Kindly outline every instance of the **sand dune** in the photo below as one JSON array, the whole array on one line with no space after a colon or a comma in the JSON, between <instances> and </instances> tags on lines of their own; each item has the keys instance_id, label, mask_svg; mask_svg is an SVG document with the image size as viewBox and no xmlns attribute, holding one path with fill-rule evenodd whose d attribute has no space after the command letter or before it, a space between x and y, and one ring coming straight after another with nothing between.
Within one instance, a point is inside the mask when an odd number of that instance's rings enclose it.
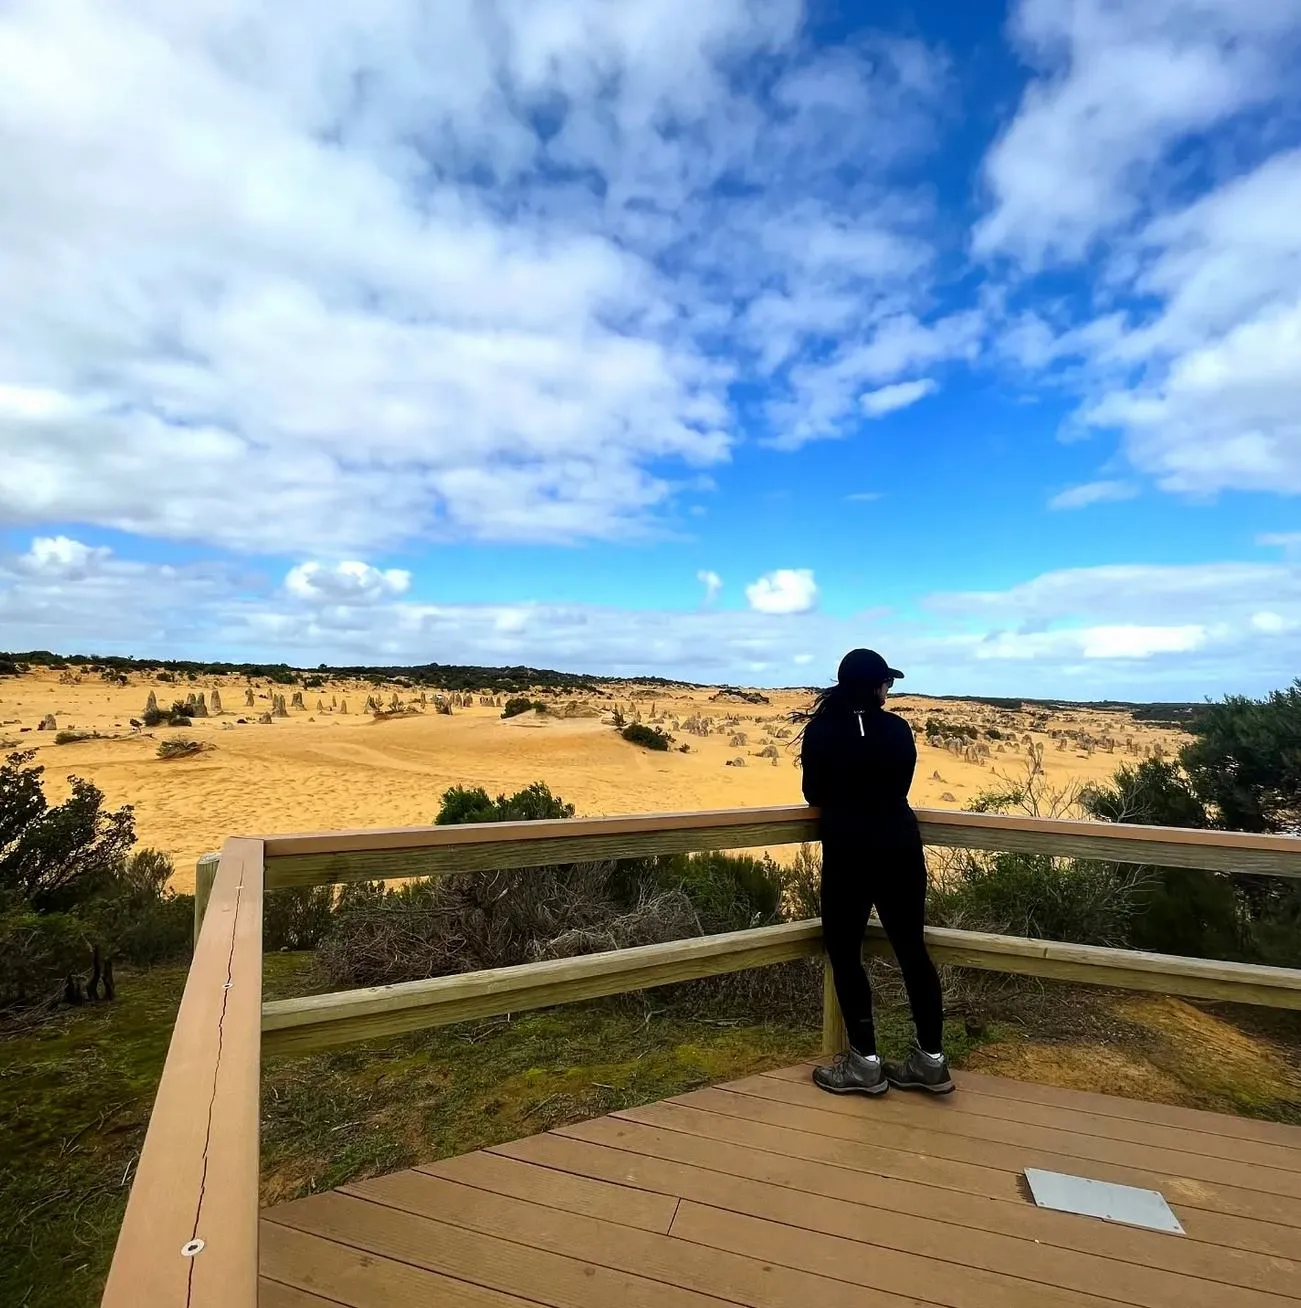
<instances>
[{"instance_id":1,"label":"sand dune","mask_svg":"<svg viewBox=\"0 0 1301 1308\"><path fill-rule=\"evenodd\" d=\"M307 708L263 726L255 718L270 707L270 693L294 690L255 682L256 708L244 708L248 683L240 676L167 684L138 675L124 688L83 673L78 685L60 681L58 672L44 670L0 681L0 748L37 748L52 797L65 794L67 774L85 776L102 788L111 804L134 804L140 841L167 851L176 862L178 889L192 886L194 859L232 835L428 823L449 785L483 786L495 795L542 780L585 816L800 803L799 775L790 741L772 740L783 716L809 703L804 692L769 692L770 705L712 703L710 691L688 691L634 701L644 717L654 708L680 719L696 712L712 717L717 727L734 714L748 739L745 747L729 745L731 731L702 737L676 731L691 752L652 753L624 742L604 721L615 701L593 700L604 716L565 719L529 713L503 722L498 709L477 706L442 716L430 707L416 716L378 722L360 711L373 686L339 680L303 693ZM1048 732L1076 728L1176 749L1181 737L1168 729L1137 726L1123 713L1074 712L1057 716L1032 735L1044 744L1044 770L1052 783L1105 779L1127 757L1123 748L1086 757L1072 748L1059 753ZM1024 749L993 755L985 764L970 763L922 742L912 800L917 806L962 808L980 791L1024 770ZM141 715L151 689L164 706L192 691L219 689L226 711L183 728L161 727L133 734L128 722ZM901 696L891 704L907 711L918 726L931 713L952 723L1010 721L989 708ZM196 757L165 761L155 757L160 740L185 736L213 746ZM51 712L60 728L100 732L103 738L59 746L37 726ZM780 749L778 763L755 756L768 739ZM629 688L613 683L608 690L629 710ZM328 711L332 697L348 700L349 715ZM1032 715L1017 715L1018 740ZM395 686L384 686L381 695L387 704ZM570 697L547 696L558 707ZM725 766L739 756L745 767ZM319 696L327 711L314 711Z\"/></svg>"}]
</instances>

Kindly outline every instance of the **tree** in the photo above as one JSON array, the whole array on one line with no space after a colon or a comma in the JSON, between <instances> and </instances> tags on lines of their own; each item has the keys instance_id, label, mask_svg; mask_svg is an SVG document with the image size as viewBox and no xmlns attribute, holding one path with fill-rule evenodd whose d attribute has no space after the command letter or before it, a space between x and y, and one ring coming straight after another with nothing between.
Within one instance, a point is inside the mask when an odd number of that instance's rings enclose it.
<instances>
[{"instance_id":1,"label":"tree","mask_svg":"<svg viewBox=\"0 0 1301 1308\"><path fill-rule=\"evenodd\" d=\"M1219 827L1252 832L1295 832L1301 829L1301 678L1287 689L1273 692L1259 702L1244 696L1228 696L1221 702L1204 706L1189 725L1196 739L1181 752L1181 761L1198 796L1216 811Z\"/></svg>"},{"instance_id":2,"label":"tree","mask_svg":"<svg viewBox=\"0 0 1301 1308\"><path fill-rule=\"evenodd\" d=\"M1297 679L1285 690L1274 691L1259 701L1235 695L1200 709L1188 725L1196 739L1181 752L1181 760L1199 797L1214 811L1217 827L1256 832L1301 833L1301 679ZM1301 955L1301 885L1279 877L1235 876L1234 887L1245 910L1244 934L1250 953L1265 962L1294 966Z\"/></svg>"},{"instance_id":3,"label":"tree","mask_svg":"<svg viewBox=\"0 0 1301 1308\"><path fill-rule=\"evenodd\" d=\"M97 997L102 982L106 999L114 997L113 964L115 956L147 965L182 952L188 944L192 923L193 897L173 895L168 886L173 867L167 857L154 850L130 851L135 838L132 808L105 809L101 792L89 782L71 777L72 794L62 804L50 805L43 791L43 768L31 765L32 751L11 754L0 767L0 1008L45 1000L61 992L71 1001ZM83 975L89 963L91 971L83 993Z\"/></svg>"},{"instance_id":4,"label":"tree","mask_svg":"<svg viewBox=\"0 0 1301 1308\"><path fill-rule=\"evenodd\" d=\"M1225 958L1240 957L1244 948L1242 914L1233 877L1205 870L1174 868L1143 868L1144 885L1131 926L1131 942L1138 948L1187 956ZM1109 786L1094 786L1081 791L1080 804L1094 819L1114 822L1200 829L1212 826L1206 807L1178 763L1167 760L1148 760L1135 767L1121 765Z\"/></svg>"},{"instance_id":5,"label":"tree","mask_svg":"<svg viewBox=\"0 0 1301 1308\"><path fill-rule=\"evenodd\" d=\"M19 900L37 913L65 911L103 891L110 884L135 839L133 811L130 806L110 811L104 809L102 791L86 780L71 777L72 794L61 805L49 806L41 782L44 768L29 766L34 751L11 754L0 768L0 899Z\"/></svg>"}]
</instances>

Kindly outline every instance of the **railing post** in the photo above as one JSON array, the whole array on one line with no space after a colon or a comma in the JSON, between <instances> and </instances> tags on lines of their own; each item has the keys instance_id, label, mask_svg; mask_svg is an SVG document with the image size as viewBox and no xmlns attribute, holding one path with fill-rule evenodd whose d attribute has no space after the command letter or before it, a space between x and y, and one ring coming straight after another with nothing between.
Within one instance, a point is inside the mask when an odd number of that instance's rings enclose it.
<instances>
[{"instance_id":1,"label":"railing post","mask_svg":"<svg viewBox=\"0 0 1301 1308\"><path fill-rule=\"evenodd\" d=\"M196 864L196 870L194 900L194 913L193 946L197 946L204 916L209 902L221 855L216 852L201 855Z\"/></svg>"},{"instance_id":2,"label":"railing post","mask_svg":"<svg viewBox=\"0 0 1301 1308\"><path fill-rule=\"evenodd\" d=\"M834 984L834 978L829 959L824 954L822 1045L822 1053L827 1056L840 1052L848 1047L848 1034L839 1005Z\"/></svg>"}]
</instances>

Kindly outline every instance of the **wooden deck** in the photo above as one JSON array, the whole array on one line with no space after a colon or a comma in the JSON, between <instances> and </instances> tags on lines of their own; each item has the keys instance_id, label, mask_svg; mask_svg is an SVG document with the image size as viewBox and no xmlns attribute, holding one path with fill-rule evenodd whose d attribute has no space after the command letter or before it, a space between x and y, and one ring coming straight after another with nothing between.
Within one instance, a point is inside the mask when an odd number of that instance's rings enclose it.
<instances>
[{"instance_id":1,"label":"wooden deck","mask_svg":"<svg viewBox=\"0 0 1301 1308\"><path fill-rule=\"evenodd\" d=\"M720 1308L724 1304L803 1308L1078 1308L1122 1304L1153 1308L1297 1308L1301 1303L1301 1129L973 1075L961 1075L959 1093L941 1101L894 1093L877 1100L827 1097L808 1082L808 1067L795 1067L708 1089L276 1207L263 1214L260 1243L262 1308L411 1308L519 1308L539 1304L565 1308ZM1024 1195L1021 1174L1027 1165L1161 1190L1187 1230L1183 1238L1037 1209Z\"/></svg>"}]
</instances>

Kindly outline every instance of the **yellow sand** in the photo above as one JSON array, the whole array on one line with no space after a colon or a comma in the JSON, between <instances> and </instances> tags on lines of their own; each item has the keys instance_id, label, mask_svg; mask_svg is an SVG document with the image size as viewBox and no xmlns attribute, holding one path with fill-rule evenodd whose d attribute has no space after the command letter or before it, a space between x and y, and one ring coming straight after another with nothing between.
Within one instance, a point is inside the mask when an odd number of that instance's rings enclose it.
<instances>
[{"instance_id":1,"label":"yellow sand","mask_svg":"<svg viewBox=\"0 0 1301 1308\"><path fill-rule=\"evenodd\" d=\"M110 805L134 804L140 843L164 849L176 861L178 890L192 887L194 859L231 835L423 824L432 820L444 790L455 783L509 793L540 779L585 815L679 811L799 803L799 775L790 741L775 741L781 752L777 767L757 754L788 713L809 703L803 692L769 692L769 706L712 702L710 690L654 694L611 682L613 700L585 697L602 716L563 720L531 713L503 722L499 709L477 706L442 716L430 705L416 717L377 722L361 710L370 692L388 704L395 689L408 702L418 691L339 681L303 693L306 709L267 725L258 724L273 691L291 697L295 687L253 683L256 707L245 708L246 679L234 676L167 683L136 674L124 688L83 672L75 685L45 670L0 680L0 749L36 748L51 798L63 797L68 773L86 777L102 788ZM1044 730L1036 731L1049 784L1103 780L1128 759L1123 739L1177 749L1178 733L1134 724L1125 713L1070 712L1053 718L1046 730L1083 730L1120 739L1115 753L1059 751ZM978 765L926 745L922 737L912 800L916 806L961 808L1004 776L1024 775L1026 753L1019 745ZM714 719L715 732L706 737L674 732L691 753L652 753L622 741L608 723L615 701L649 719L652 707L680 720L696 711ZM185 727L132 731L129 719L141 717L150 689L164 707L192 692L217 689L226 712ZM910 715L918 727L931 713L951 723L1009 726L1009 716L984 706L900 696L892 705L921 710ZM186 737L213 746L196 757L165 761L155 757L160 740ZM61 746L37 726L51 712L60 729L98 731L105 738ZM734 715L749 740L739 748L719 728ZM1018 741L1033 714L1013 714ZM348 701L349 715L329 709L333 697ZM560 709L570 695L541 696ZM745 767L725 766L741 756Z\"/></svg>"}]
</instances>

